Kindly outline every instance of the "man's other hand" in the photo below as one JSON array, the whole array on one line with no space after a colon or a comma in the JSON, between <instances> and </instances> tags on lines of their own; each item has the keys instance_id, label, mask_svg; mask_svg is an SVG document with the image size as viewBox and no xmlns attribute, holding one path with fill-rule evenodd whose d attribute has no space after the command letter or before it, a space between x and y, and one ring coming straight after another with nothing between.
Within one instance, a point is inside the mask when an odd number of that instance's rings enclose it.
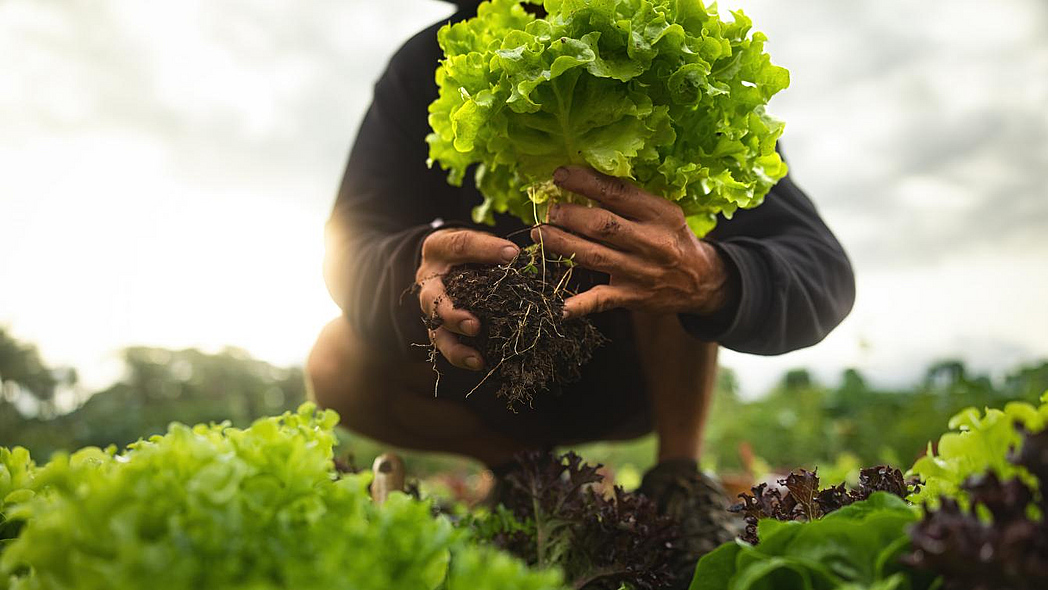
<instances>
[{"instance_id":1,"label":"man's other hand","mask_svg":"<svg viewBox=\"0 0 1048 590\"><path fill-rule=\"evenodd\" d=\"M483 358L478 351L459 342L457 335L476 336L480 330L480 320L467 311L455 308L446 293L442 278L453 266L469 263L502 264L512 261L519 251L518 247L511 242L480 231L461 229L441 229L427 236L422 245L420 265L416 273L416 284L420 286L419 297L422 312L438 327L428 330L431 340L435 346L452 365L463 369L480 370L484 365Z\"/></svg>"},{"instance_id":2,"label":"man's other hand","mask_svg":"<svg viewBox=\"0 0 1048 590\"><path fill-rule=\"evenodd\" d=\"M608 274L610 281L572 297L565 302L565 317L575 317L617 308L660 313L682 313L713 314L723 309L734 297L730 276L717 249L696 237L687 224L682 209L674 203L646 192L622 179L607 176L585 167L567 166L555 170L554 181L559 187L595 201L600 207L563 203L550 206L548 224L532 230L532 239L542 243L547 251L574 259L580 266Z\"/></svg>"}]
</instances>

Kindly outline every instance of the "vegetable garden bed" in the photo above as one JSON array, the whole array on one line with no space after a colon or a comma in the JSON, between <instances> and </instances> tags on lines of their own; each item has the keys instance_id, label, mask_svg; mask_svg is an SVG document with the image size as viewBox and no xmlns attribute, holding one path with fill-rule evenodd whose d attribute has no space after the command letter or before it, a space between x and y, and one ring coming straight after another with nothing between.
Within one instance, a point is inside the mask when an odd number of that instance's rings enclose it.
<instances>
[{"instance_id":1,"label":"vegetable garden bed","mask_svg":"<svg viewBox=\"0 0 1048 590\"><path fill-rule=\"evenodd\" d=\"M512 505L492 510L436 512L432 501L394 492L380 506L367 493L371 474L342 474L335 470L332 452L337 415L306 404L297 412L260 420L243 430L224 425L171 426L167 434L132 444L126 450L87 448L37 466L23 448L0 450L0 589L240 588L416 588L523 589L672 587L663 566L673 553L673 526L659 519L644 498L616 489L609 495L597 492L598 472L575 457L530 456L513 482ZM821 490L815 473L794 472L782 491L758 487L739 507L753 525L745 539L726 544L699 560L690 589L1031 589L1048 587L1048 532L1043 519L1047 506L1040 487L1048 476L1048 393L1039 406L1015 402L1000 410L966 410L955 417L934 451L918 461L908 473L921 484L907 489L899 472L885 467L866 472L858 490L834 486Z\"/></svg>"}]
</instances>

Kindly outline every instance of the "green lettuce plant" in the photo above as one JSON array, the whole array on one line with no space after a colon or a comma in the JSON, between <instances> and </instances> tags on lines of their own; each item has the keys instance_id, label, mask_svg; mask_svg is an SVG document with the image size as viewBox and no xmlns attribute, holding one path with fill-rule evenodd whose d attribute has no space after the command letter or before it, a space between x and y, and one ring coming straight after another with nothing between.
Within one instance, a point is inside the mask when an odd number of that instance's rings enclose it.
<instances>
[{"instance_id":1,"label":"green lettuce plant","mask_svg":"<svg viewBox=\"0 0 1048 590\"><path fill-rule=\"evenodd\" d=\"M1019 447L1023 437L1017 425L1030 432L1042 432L1048 424L1048 393L1044 393L1038 406L1024 402L1009 402L1001 409L988 408L981 412L975 408L966 408L951 418L949 428L955 431L943 434L934 448L930 442L926 455L917 460L907 475L918 477L922 482L921 490L910 497L913 502L934 508L938 506L941 497L955 498L965 508L968 495L961 486L970 477L992 472L1004 481L1018 476L1030 488L1037 489L1037 481L1025 468L1010 461L1009 452Z\"/></svg>"},{"instance_id":2,"label":"green lettuce plant","mask_svg":"<svg viewBox=\"0 0 1048 590\"><path fill-rule=\"evenodd\" d=\"M293 588L341 589L402 588L433 590L438 588L554 590L561 587L559 571L530 571L524 563L490 548L473 545L467 531L456 530L446 518L433 516L431 504L395 493L381 507L369 500L369 474L337 477L331 458L337 414L305 404L297 412L260 420L243 431L225 424L188 426L173 423L167 434L133 444L126 450L87 448L70 455L56 455L50 463L33 471L31 492L8 494L3 510L20 528L14 540L0 541L0 588L15 590L102 590L218 588L259 590ZM18 452L0 455L0 487L19 475L26 459Z\"/></svg>"},{"instance_id":3,"label":"green lettuce plant","mask_svg":"<svg viewBox=\"0 0 1048 590\"><path fill-rule=\"evenodd\" d=\"M1003 482L994 471L967 479L962 485L970 508L963 510L955 499L943 497L938 509L926 511L923 520L909 531L913 550L902 559L909 565L941 576L944 590L1030 590L1048 588L1048 528L1043 519L1048 510L1048 501L1042 492L1048 480L1048 431L1025 435L1020 447L1010 454L1010 461L1021 467L1040 483L1040 494L1017 477Z\"/></svg>"},{"instance_id":4,"label":"green lettuce plant","mask_svg":"<svg viewBox=\"0 0 1048 590\"><path fill-rule=\"evenodd\" d=\"M723 545L699 560L690 590L771 590L781 588L855 590L915 590L929 587L932 579L915 576L897 560L910 547L906 528L918 519L917 511L900 498L886 492L876 492L868 499L848 505L819 519L806 522L762 519L758 526L759 545L753 545L740 541Z\"/></svg>"},{"instance_id":5,"label":"green lettuce plant","mask_svg":"<svg viewBox=\"0 0 1048 590\"><path fill-rule=\"evenodd\" d=\"M33 497L35 465L26 449L21 447L16 447L12 449L0 448L0 552L2 552L4 544L17 535L21 524L17 521L12 521L6 513L18 503Z\"/></svg>"},{"instance_id":6,"label":"green lettuce plant","mask_svg":"<svg viewBox=\"0 0 1048 590\"><path fill-rule=\"evenodd\" d=\"M476 164L476 184L485 199L474 211L475 222L493 222L493 212L508 212L532 224L549 199L568 199L549 181L555 168L569 164L585 165L607 174L627 179L681 205L693 230L701 236L714 226L718 212L730 217L736 209L755 207L788 169L774 148L784 126L764 111L769 98L789 85L789 71L772 64L764 50L765 34L751 31L752 22L739 10L727 22L701 0L544 0L545 18L535 17L519 0L494 0L480 4L477 17L441 28L437 37L445 56L435 73L440 97L430 105L430 163L439 163L448 173L449 183L460 185L469 167Z\"/></svg>"},{"instance_id":7,"label":"green lettuce plant","mask_svg":"<svg viewBox=\"0 0 1048 590\"><path fill-rule=\"evenodd\" d=\"M936 450L929 445L928 454L917 461L908 474L923 480L907 498L920 506L901 500L907 489L897 469L866 470L867 489L881 489L866 499L828 511L864 494L842 495L843 485L819 491L815 474L799 470L785 480L787 495L761 485L736 508L747 516L748 529L742 539L723 545L699 561L690 590L756 590L786 588L849 590L914 590L936 588L963 590L1021 590L1044 587L1048 576L1048 536L1044 525L1045 503L1042 486L1048 474L1048 392L1039 406L1020 402L1007 403L1003 409L965 409L950 420L952 432L942 435Z\"/></svg>"}]
</instances>

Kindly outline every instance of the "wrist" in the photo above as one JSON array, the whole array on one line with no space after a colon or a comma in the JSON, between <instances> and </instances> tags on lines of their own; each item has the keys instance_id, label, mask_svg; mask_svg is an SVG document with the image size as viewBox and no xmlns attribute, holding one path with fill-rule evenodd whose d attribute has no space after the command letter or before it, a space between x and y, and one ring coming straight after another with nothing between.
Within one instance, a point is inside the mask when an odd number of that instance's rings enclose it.
<instances>
[{"instance_id":1,"label":"wrist","mask_svg":"<svg viewBox=\"0 0 1048 590\"><path fill-rule=\"evenodd\" d=\"M705 316L718 315L735 308L739 295L739 282L729 262L726 261L719 248L706 240L699 240L699 252L697 264L699 271L699 285L696 291L696 300L692 313Z\"/></svg>"}]
</instances>

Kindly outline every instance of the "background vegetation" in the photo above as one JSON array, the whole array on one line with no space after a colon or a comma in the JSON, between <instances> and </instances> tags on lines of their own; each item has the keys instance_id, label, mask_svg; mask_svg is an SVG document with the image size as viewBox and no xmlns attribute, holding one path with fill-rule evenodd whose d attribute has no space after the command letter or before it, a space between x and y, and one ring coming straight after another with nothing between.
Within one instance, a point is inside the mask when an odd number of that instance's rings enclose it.
<instances>
[{"instance_id":1,"label":"background vegetation","mask_svg":"<svg viewBox=\"0 0 1048 590\"><path fill-rule=\"evenodd\" d=\"M871 386L863 375L853 370L845 371L836 387L818 382L804 369L787 372L776 387L757 400L741 400L732 371L722 370L707 430L705 466L727 475L740 474L744 480L799 466L818 466L830 481L866 465L884 462L908 467L942 431L950 416L966 406L1001 406L1008 400L1035 401L1048 387L1048 361L1016 368L999 381L970 371L961 362L945 361L929 366L922 381L904 389L886 390ZM55 452L89 446L123 445L149 435L164 432L171 421L192 423L227 420L244 427L256 418L296 408L307 396L302 368L273 366L232 348L213 355L197 351L135 347L124 350L125 376L101 392L78 392L74 410L62 413L55 409L56 392L77 389L75 371L47 366L31 344L21 342L0 328L0 446L25 445L40 462ZM626 443L588 445L578 450L587 460L604 462L624 486L636 485L643 470L652 462L656 444L651 436ZM419 477L435 476L430 485L460 487L477 475L479 468L466 460L410 453L406 456L410 472ZM359 466L366 466L382 448L371 441L342 432L342 453Z\"/></svg>"}]
</instances>

